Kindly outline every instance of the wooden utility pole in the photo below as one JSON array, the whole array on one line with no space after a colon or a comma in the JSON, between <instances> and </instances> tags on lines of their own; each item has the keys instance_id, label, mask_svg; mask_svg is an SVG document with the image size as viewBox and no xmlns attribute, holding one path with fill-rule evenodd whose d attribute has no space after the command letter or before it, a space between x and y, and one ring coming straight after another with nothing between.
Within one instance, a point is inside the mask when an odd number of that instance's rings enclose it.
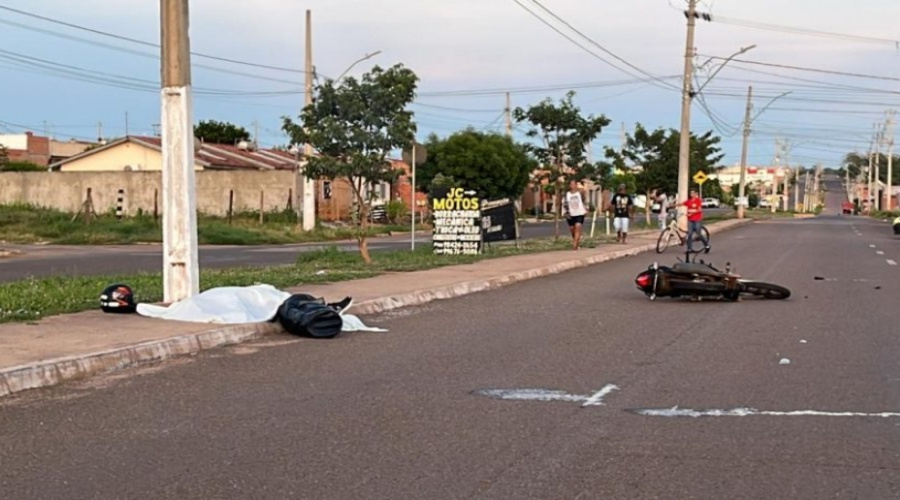
<instances>
[{"instance_id":1,"label":"wooden utility pole","mask_svg":"<svg viewBox=\"0 0 900 500\"><path fill-rule=\"evenodd\" d=\"M679 205L687 200L689 184L690 134L690 116L693 93L692 87L694 44L694 35L696 20L696 8L697 0L689 0L689 8L687 14L687 31L684 64L682 99L682 109L680 134L677 201ZM686 211L678 210L678 226L686 230L687 224Z\"/></svg>"},{"instance_id":2,"label":"wooden utility pole","mask_svg":"<svg viewBox=\"0 0 900 500\"><path fill-rule=\"evenodd\" d=\"M302 178L300 182L302 190L301 206L302 220L302 229L309 232L315 228L316 216L316 189L317 183L306 176L305 168L299 171ZM313 74L312 51L312 33L311 10L306 10L306 36L305 59L305 105L308 106L313 102ZM308 162L313 153L312 145L307 142L304 146L304 150L305 162Z\"/></svg>"},{"instance_id":3,"label":"wooden utility pole","mask_svg":"<svg viewBox=\"0 0 900 500\"><path fill-rule=\"evenodd\" d=\"M506 129L507 135L511 140L512 136L512 128L511 105L511 100L510 93L506 91L506 105L505 109L506 125Z\"/></svg>"},{"instance_id":4,"label":"wooden utility pole","mask_svg":"<svg viewBox=\"0 0 900 500\"><path fill-rule=\"evenodd\" d=\"M748 145L750 133L750 126L752 103L752 86L748 86L748 91L743 132L740 173L737 215L738 219L743 219L745 215L743 201L746 195L746 188L745 190L748 149Z\"/></svg>"},{"instance_id":5,"label":"wooden utility pole","mask_svg":"<svg viewBox=\"0 0 900 500\"><path fill-rule=\"evenodd\" d=\"M185 299L199 292L199 275L194 160L194 144L189 31L189 0L161 0L161 49L162 73L161 106L162 128L163 250L163 277L164 301L170 303Z\"/></svg>"}]
</instances>

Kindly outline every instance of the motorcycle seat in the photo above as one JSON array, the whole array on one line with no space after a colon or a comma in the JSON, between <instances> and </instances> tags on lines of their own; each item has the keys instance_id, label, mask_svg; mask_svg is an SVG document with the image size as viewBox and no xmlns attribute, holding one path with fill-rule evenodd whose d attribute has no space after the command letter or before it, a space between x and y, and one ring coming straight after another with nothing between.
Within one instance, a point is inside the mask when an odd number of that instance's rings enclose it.
<instances>
[{"instance_id":1,"label":"motorcycle seat","mask_svg":"<svg viewBox=\"0 0 900 500\"><path fill-rule=\"evenodd\" d=\"M686 263L679 262L673 265L672 269L677 273L692 274L711 276L724 276L725 274L717 271L704 264Z\"/></svg>"}]
</instances>

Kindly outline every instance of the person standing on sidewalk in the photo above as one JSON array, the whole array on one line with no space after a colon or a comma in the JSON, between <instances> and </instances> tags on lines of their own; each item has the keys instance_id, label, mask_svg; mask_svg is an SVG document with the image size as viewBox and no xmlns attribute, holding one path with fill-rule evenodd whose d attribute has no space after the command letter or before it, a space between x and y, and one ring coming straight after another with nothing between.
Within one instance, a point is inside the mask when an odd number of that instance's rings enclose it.
<instances>
[{"instance_id":1,"label":"person standing on sidewalk","mask_svg":"<svg viewBox=\"0 0 900 500\"><path fill-rule=\"evenodd\" d=\"M619 184L617 193L610 199L610 208L614 213L614 224L617 234L617 243L625 244L630 223L630 219L633 214L634 208L634 201L632 196L627 193L627 186L624 184Z\"/></svg>"},{"instance_id":2,"label":"person standing on sidewalk","mask_svg":"<svg viewBox=\"0 0 900 500\"><path fill-rule=\"evenodd\" d=\"M703 218L702 205L702 201L699 197L699 192L695 189L690 189L690 198L681 204L687 208L688 225L687 240L688 252L693 252L693 241L694 233L697 233L704 244L704 249L705 253L709 253L710 249L710 245L702 231L702 222Z\"/></svg>"},{"instance_id":3,"label":"person standing on sidewalk","mask_svg":"<svg viewBox=\"0 0 900 500\"><path fill-rule=\"evenodd\" d=\"M564 203L565 216L573 238L573 249L578 251L583 232L583 226L587 208L586 197L578 182L572 179L569 184L569 191L565 194Z\"/></svg>"},{"instance_id":4,"label":"person standing on sidewalk","mask_svg":"<svg viewBox=\"0 0 900 500\"><path fill-rule=\"evenodd\" d=\"M661 189L656 193L658 194L656 200L660 208L657 216L658 220L659 228L661 231L664 230L668 220L669 203L669 199L665 190Z\"/></svg>"}]
</instances>

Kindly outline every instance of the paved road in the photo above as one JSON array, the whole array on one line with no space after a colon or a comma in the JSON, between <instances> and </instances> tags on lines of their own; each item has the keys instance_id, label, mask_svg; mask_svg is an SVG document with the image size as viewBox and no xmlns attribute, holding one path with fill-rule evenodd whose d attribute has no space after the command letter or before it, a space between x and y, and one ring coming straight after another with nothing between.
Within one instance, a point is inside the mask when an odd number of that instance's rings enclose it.
<instances>
[{"instance_id":1,"label":"paved road","mask_svg":"<svg viewBox=\"0 0 900 500\"><path fill-rule=\"evenodd\" d=\"M0 260L0 282L12 281L32 276L37 277L60 275L87 275L129 273L144 271L158 271L162 265L162 251L160 245L84 246L33 246L12 246L23 251L24 255ZM356 242L337 242L333 243L251 246L202 246L199 253L201 267L215 268L249 266L281 265L293 263L299 252L312 250L327 245L335 245L347 251L357 251ZM374 239L370 239L370 249L374 251L410 248L410 235ZM521 227L521 235L524 239L550 236L554 235L554 223L525 223ZM416 237L418 243L430 243L430 234L422 234ZM597 231L605 231L603 220L598 219ZM560 231L565 236L567 229L563 220ZM709 213L724 213L728 210L708 210Z\"/></svg>"},{"instance_id":2,"label":"paved road","mask_svg":"<svg viewBox=\"0 0 900 500\"><path fill-rule=\"evenodd\" d=\"M367 318L390 332L347 334L326 342L284 337L209 352L191 359L25 395L0 404L0 488L8 499L351 499L683 499L842 498L883 499L900 497L900 418L866 413L900 412L900 345L898 341L900 274L900 245L885 224L854 217L824 217L804 220L773 220L718 235L709 258L720 264L730 261L748 277L774 281L794 290L790 301L732 303L649 301L632 286L634 275L659 256L648 254L475 295ZM555 389L603 403L582 408L583 401L492 400L472 391L517 388ZM675 408L701 410L748 408L776 413L696 418L643 415L639 410ZM783 411L859 412L858 416L802 416Z\"/></svg>"}]
</instances>

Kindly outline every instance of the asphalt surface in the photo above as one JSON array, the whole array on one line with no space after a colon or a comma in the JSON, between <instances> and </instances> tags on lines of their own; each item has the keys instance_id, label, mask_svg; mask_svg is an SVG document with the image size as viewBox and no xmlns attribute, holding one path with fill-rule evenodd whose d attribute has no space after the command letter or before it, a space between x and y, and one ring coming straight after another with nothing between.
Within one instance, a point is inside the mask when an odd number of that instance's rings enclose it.
<instances>
[{"instance_id":1,"label":"asphalt surface","mask_svg":"<svg viewBox=\"0 0 900 500\"><path fill-rule=\"evenodd\" d=\"M125 274L145 271L159 271L162 267L162 245L59 246L55 245L6 245L6 247L22 251L21 255L0 260L0 283L32 277L75 275ZM281 265L294 263L298 253L333 245L347 251L358 251L356 242L340 242L253 246L200 246L199 251L199 263L201 267L216 268ZM407 234L390 237L371 238L369 244L370 250L374 252L385 250L400 250L410 248L411 235ZM537 223L525 223L520 226L521 238L526 239L553 236L555 225L551 222ZM430 234L419 233L416 238L417 244L431 243ZM604 231L605 227L602 219L597 220L597 230ZM707 213L723 213L728 210L707 209ZM566 234L567 229L565 221L561 221L561 233Z\"/></svg>"},{"instance_id":2,"label":"asphalt surface","mask_svg":"<svg viewBox=\"0 0 900 500\"><path fill-rule=\"evenodd\" d=\"M751 499L900 498L900 417L865 414L900 411L900 309L895 305L900 289L899 244L887 224L855 217L767 221L713 236L713 251L704 258L722 266L728 260L745 276L789 286L794 295L787 301L746 300L736 303L647 300L632 284L636 274L657 259L673 263L675 254L646 254L487 292L363 319L389 332L344 334L326 342L278 336L181 360L0 400L0 490L4 499L353 499ZM551 389L588 398L605 388L600 405L582 407L583 401L499 400L476 391L520 388ZM729 410L855 412L858 416L799 416L780 413L739 416L668 417L640 414L641 409Z\"/></svg>"}]
</instances>

